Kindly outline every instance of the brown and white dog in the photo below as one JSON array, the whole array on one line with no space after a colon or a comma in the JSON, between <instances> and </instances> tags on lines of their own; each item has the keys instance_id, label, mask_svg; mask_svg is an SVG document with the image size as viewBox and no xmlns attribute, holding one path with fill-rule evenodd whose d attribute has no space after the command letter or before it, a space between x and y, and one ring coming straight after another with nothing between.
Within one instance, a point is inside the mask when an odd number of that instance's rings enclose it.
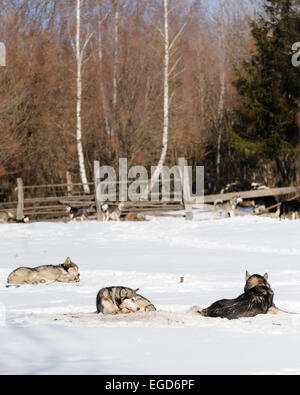
<instances>
[{"instance_id":1,"label":"brown and white dog","mask_svg":"<svg viewBox=\"0 0 300 395\"><path fill-rule=\"evenodd\" d=\"M34 268L22 267L17 269L10 274L7 280L8 284L13 284L17 285L26 284L30 284L34 285L49 282L65 282L67 283L80 282L80 278L79 269L77 265L72 262L70 258L67 258L64 264L58 265L57 266L51 265L41 266Z\"/></svg>"}]
</instances>

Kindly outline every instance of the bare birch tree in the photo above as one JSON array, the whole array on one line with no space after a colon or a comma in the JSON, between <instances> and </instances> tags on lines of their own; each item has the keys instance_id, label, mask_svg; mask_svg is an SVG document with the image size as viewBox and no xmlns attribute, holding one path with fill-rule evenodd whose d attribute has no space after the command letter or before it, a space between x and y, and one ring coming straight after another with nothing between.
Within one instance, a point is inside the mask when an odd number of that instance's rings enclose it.
<instances>
[{"instance_id":1,"label":"bare birch tree","mask_svg":"<svg viewBox=\"0 0 300 395\"><path fill-rule=\"evenodd\" d=\"M222 13L220 30L219 43L219 48L221 61L220 64L220 92L218 108L217 119L216 126L217 124L217 158L216 163L217 179L217 183L219 186L220 178L221 154L222 134L223 134L222 127L222 119L224 114L225 102L225 52L224 54L225 48L225 32L223 18L223 11Z\"/></svg>"},{"instance_id":2,"label":"bare birch tree","mask_svg":"<svg viewBox=\"0 0 300 395\"><path fill-rule=\"evenodd\" d=\"M100 91L102 102L104 118L105 125L105 129L108 136L111 137L111 131L108 114L108 109L107 98L105 89L103 81L103 54L102 31L102 25L104 21L107 17L109 13L107 13L103 18L101 8L102 4L102 0L98 0L98 5L97 3L98 9L98 53L100 73Z\"/></svg>"},{"instance_id":3,"label":"bare birch tree","mask_svg":"<svg viewBox=\"0 0 300 395\"><path fill-rule=\"evenodd\" d=\"M223 136L223 120L225 108L225 102L226 86L225 82L226 70L226 41L226 31L225 22L226 18L225 11L225 6L224 2L221 2L216 19L216 23L219 28L217 41L218 41L219 58L220 72L219 70L220 82L220 91L217 112L215 116L215 125L217 133L217 144L216 167L216 172L217 186L219 186L220 180L221 154L221 148Z\"/></svg>"},{"instance_id":4,"label":"bare birch tree","mask_svg":"<svg viewBox=\"0 0 300 395\"><path fill-rule=\"evenodd\" d=\"M113 115L114 119L113 123L117 122L116 121L117 112L118 94L118 75L119 53L119 43L120 39L119 35L120 23L120 18L121 10L128 6L128 0L121 8L120 4L120 0L112 0L112 6L114 14L113 37L114 46L113 63L113 75L112 79L113 85L112 99ZM114 124L110 129L110 136L114 138Z\"/></svg>"},{"instance_id":5,"label":"bare birch tree","mask_svg":"<svg viewBox=\"0 0 300 395\"><path fill-rule=\"evenodd\" d=\"M175 8L169 10L168 0L163 0L164 18L164 30L158 29L160 33L164 39L164 94L163 117L163 129L162 148L160 158L157 166L152 176L151 180L150 191L147 190L147 194L152 190L158 179L165 162L168 148L169 130L169 107L170 103L169 90L169 78L170 76L176 68L181 58L179 58L175 61L174 65L170 68L170 53L174 45L178 39L185 28L186 24L184 24L178 32L170 43L169 34L169 15Z\"/></svg>"},{"instance_id":6,"label":"bare birch tree","mask_svg":"<svg viewBox=\"0 0 300 395\"><path fill-rule=\"evenodd\" d=\"M114 112L116 111L117 101L117 79L118 67L119 45L119 34L120 12L120 5L119 0L114 0L113 2L114 14L114 54L113 75L113 106Z\"/></svg>"},{"instance_id":7,"label":"bare birch tree","mask_svg":"<svg viewBox=\"0 0 300 395\"><path fill-rule=\"evenodd\" d=\"M82 45L81 32L81 11L83 3L83 0L77 0L76 17L76 40L75 45L73 39L71 39L71 43L74 50L76 59L77 67L77 101L76 116L77 122L76 133L77 149L79 165L81 180L83 184L84 192L88 194L90 190L87 178L85 164L84 153L82 141L82 79L84 60L85 51L88 44L93 34L88 32L85 39Z\"/></svg>"}]
</instances>

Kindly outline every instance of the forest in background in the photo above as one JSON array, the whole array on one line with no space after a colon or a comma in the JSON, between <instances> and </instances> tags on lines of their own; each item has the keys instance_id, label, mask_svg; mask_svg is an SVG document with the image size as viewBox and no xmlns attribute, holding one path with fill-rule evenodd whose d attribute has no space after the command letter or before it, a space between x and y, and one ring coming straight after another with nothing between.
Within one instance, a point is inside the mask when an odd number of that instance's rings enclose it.
<instances>
[{"instance_id":1,"label":"forest in background","mask_svg":"<svg viewBox=\"0 0 300 395\"><path fill-rule=\"evenodd\" d=\"M267 117L255 124L261 109L249 105L249 97L253 97L253 91L261 92L261 84L244 87L248 71L256 67L264 78L262 66L251 62L260 40L266 43L270 33L262 23L267 10L261 6L270 3L283 5L284 1L222 0L213 3L209 0L169 0L169 33L171 40L178 35L170 52L169 102L169 133L166 165L176 165L179 157L185 157L190 165L205 165L206 192L217 192L228 183L238 180L263 182L271 186L285 186L299 183L300 167L298 163L299 133L295 136L295 125L298 132L298 115L293 111L285 111L291 120L293 134L291 144L285 145L280 138L271 142L281 147L272 155L261 148L258 124L262 127L270 123ZM0 189L11 192L16 187L16 177L22 177L25 185L65 183L67 170L71 172L74 182L80 182L76 136L76 49L74 45L76 34L76 0L0 0L0 38L7 46L7 67L0 70ZM128 165L155 166L160 158L164 117L163 104L164 41L161 33L163 25L163 0L85 0L81 8L81 39L83 60L82 77L82 142L88 181L93 181L93 160L99 160L103 164L117 167L119 158L128 158ZM299 75L299 70L291 65L291 47L295 38L300 37L296 27L285 42L283 56L290 61L290 69ZM264 87L268 92L280 78L276 66L266 78L270 84ZM297 89L300 93L300 84L293 76L294 90L292 103L287 105L295 106ZM281 87L273 91L282 97ZM257 80L259 74L252 72L253 79ZM274 107L274 113L283 107ZM256 135L250 132L255 127ZM251 150L244 149L249 146L249 138Z\"/></svg>"}]
</instances>

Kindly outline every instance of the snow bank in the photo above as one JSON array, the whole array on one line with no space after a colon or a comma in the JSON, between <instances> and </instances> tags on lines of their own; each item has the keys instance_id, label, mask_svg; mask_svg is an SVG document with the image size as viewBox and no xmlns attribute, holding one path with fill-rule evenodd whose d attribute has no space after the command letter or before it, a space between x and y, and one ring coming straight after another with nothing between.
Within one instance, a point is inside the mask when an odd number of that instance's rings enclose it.
<instances>
[{"instance_id":1,"label":"snow bank","mask_svg":"<svg viewBox=\"0 0 300 395\"><path fill-rule=\"evenodd\" d=\"M245 271L252 273L268 273L278 307L291 311L300 312L300 266L299 221L279 221L275 219L250 217L202 221L200 216L198 221L186 222L182 219L160 219L149 222L123 223L43 223L0 226L0 337L0 373L69 373L152 374L251 373L300 374L300 357L297 352L300 344L300 315L261 316L233 321L190 316L185 312L195 304L205 307L218 299L237 297L243 291ZM6 278L15 267L62 263L68 255L80 266L82 281L78 284L54 284L6 288ZM158 312L105 317L94 315L96 295L100 288L113 285L121 285L137 288L157 306ZM182 285L179 280L182 275L186 279Z\"/></svg>"}]
</instances>

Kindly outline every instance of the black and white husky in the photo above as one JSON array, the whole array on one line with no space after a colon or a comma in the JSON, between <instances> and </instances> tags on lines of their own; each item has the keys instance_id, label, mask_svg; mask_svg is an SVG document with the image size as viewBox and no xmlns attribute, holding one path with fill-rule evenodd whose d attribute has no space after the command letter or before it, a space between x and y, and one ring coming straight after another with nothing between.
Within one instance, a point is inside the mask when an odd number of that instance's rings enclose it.
<instances>
[{"instance_id":1,"label":"black and white husky","mask_svg":"<svg viewBox=\"0 0 300 395\"><path fill-rule=\"evenodd\" d=\"M281 204L280 209L280 213L279 215L280 219L285 219L290 218L295 220L296 219L300 219L300 199L298 198L295 199L290 201L286 201Z\"/></svg>"},{"instance_id":2,"label":"black and white husky","mask_svg":"<svg viewBox=\"0 0 300 395\"><path fill-rule=\"evenodd\" d=\"M68 205L67 207L66 205L66 211L69 215L69 217L71 221L75 221L79 220L81 221L88 220L88 218L89 214L93 211L94 207L93 205L92 205L88 207L73 207Z\"/></svg>"}]
</instances>

